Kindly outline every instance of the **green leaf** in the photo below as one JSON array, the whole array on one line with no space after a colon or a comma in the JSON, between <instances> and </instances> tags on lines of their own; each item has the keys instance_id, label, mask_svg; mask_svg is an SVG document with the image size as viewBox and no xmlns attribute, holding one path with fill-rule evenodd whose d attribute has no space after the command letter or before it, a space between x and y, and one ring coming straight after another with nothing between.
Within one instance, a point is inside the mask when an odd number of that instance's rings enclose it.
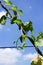
<instances>
[{"instance_id":1,"label":"green leaf","mask_svg":"<svg viewBox=\"0 0 43 65\"><path fill-rule=\"evenodd\" d=\"M16 23L18 26L20 31L22 25L22 21L19 19L17 19L13 22Z\"/></svg>"},{"instance_id":2,"label":"green leaf","mask_svg":"<svg viewBox=\"0 0 43 65\"><path fill-rule=\"evenodd\" d=\"M21 20L16 18L17 17L13 17L11 20L11 24L17 24L19 28L20 31L22 25L22 21Z\"/></svg>"},{"instance_id":3,"label":"green leaf","mask_svg":"<svg viewBox=\"0 0 43 65\"><path fill-rule=\"evenodd\" d=\"M0 24L5 25L6 21L6 16L3 15L0 20Z\"/></svg>"},{"instance_id":4,"label":"green leaf","mask_svg":"<svg viewBox=\"0 0 43 65\"><path fill-rule=\"evenodd\" d=\"M22 10L18 10L20 15L24 14L23 13L23 11Z\"/></svg>"},{"instance_id":5,"label":"green leaf","mask_svg":"<svg viewBox=\"0 0 43 65\"><path fill-rule=\"evenodd\" d=\"M14 15L17 15L17 6L12 6L11 10L12 9L14 13Z\"/></svg>"},{"instance_id":6,"label":"green leaf","mask_svg":"<svg viewBox=\"0 0 43 65\"><path fill-rule=\"evenodd\" d=\"M20 49L23 49L23 46L20 46Z\"/></svg>"},{"instance_id":7,"label":"green leaf","mask_svg":"<svg viewBox=\"0 0 43 65\"><path fill-rule=\"evenodd\" d=\"M39 40L35 41L35 45L38 46L43 46L43 39L37 39Z\"/></svg>"},{"instance_id":8,"label":"green leaf","mask_svg":"<svg viewBox=\"0 0 43 65\"><path fill-rule=\"evenodd\" d=\"M23 45L24 48L26 46L26 42L24 42Z\"/></svg>"},{"instance_id":9,"label":"green leaf","mask_svg":"<svg viewBox=\"0 0 43 65\"><path fill-rule=\"evenodd\" d=\"M27 36L25 35L21 35L19 39L20 39L21 43L27 40Z\"/></svg>"},{"instance_id":10,"label":"green leaf","mask_svg":"<svg viewBox=\"0 0 43 65\"><path fill-rule=\"evenodd\" d=\"M34 36L32 34L32 39L35 41L36 40Z\"/></svg>"},{"instance_id":11,"label":"green leaf","mask_svg":"<svg viewBox=\"0 0 43 65\"><path fill-rule=\"evenodd\" d=\"M35 45L38 46L43 46L43 33L41 32L39 32L38 36L35 38L37 38L35 42Z\"/></svg>"},{"instance_id":12,"label":"green leaf","mask_svg":"<svg viewBox=\"0 0 43 65\"><path fill-rule=\"evenodd\" d=\"M14 16L13 22L19 25L23 24L21 23L23 22L19 19L16 19Z\"/></svg>"},{"instance_id":13,"label":"green leaf","mask_svg":"<svg viewBox=\"0 0 43 65\"><path fill-rule=\"evenodd\" d=\"M39 39L43 38L43 33L41 32L40 32L37 37L37 39Z\"/></svg>"},{"instance_id":14,"label":"green leaf","mask_svg":"<svg viewBox=\"0 0 43 65\"><path fill-rule=\"evenodd\" d=\"M32 59L31 64L32 65L43 65L43 62L41 57L36 57Z\"/></svg>"},{"instance_id":15,"label":"green leaf","mask_svg":"<svg viewBox=\"0 0 43 65\"><path fill-rule=\"evenodd\" d=\"M20 38L21 44L23 41L23 35L21 35Z\"/></svg>"},{"instance_id":16,"label":"green leaf","mask_svg":"<svg viewBox=\"0 0 43 65\"><path fill-rule=\"evenodd\" d=\"M29 31L31 31L33 33L34 30L33 29L32 22L30 20L28 23L27 21L24 25L23 30L27 33Z\"/></svg>"},{"instance_id":17,"label":"green leaf","mask_svg":"<svg viewBox=\"0 0 43 65\"><path fill-rule=\"evenodd\" d=\"M32 25L30 28L30 30L32 33L33 34L34 34L34 30Z\"/></svg>"},{"instance_id":18,"label":"green leaf","mask_svg":"<svg viewBox=\"0 0 43 65\"><path fill-rule=\"evenodd\" d=\"M8 13L7 11L5 16L8 17Z\"/></svg>"},{"instance_id":19,"label":"green leaf","mask_svg":"<svg viewBox=\"0 0 43 65\"><path fill-rule=\"evenodd\" d=\"M12 2L11 1L7 1L6 4L6 5L11 6L12 6Z\"/></svg>"},{"instance_id":20,"label":"green leaf","mask_svg":"<svg viewBox=\"0 0 43 65\"><path fill-rule=\"evenodd\" d=\"M17 6L12 6L12 8L10 8L14 11L17 11Z\"/></svg>"},{"instance_id":21,"label":"green leaf","mask_svg":"<svg viewBox=\"0 0 43 65\"><path fill-rule=\"evenodd\" d=\"M14 22L17 18L15 15L12 19L11 17L11 24L14 24Z\"/></svg>"},{"instance_id":22,"label":"green leaf","mask_svg":"<svg viewBox=\"0 0 43 65\"><path fill-rule=\"evenodd\" d=\"M15 16L17 16L17 11L13 11Z\"/></svg>"}]
</instances>

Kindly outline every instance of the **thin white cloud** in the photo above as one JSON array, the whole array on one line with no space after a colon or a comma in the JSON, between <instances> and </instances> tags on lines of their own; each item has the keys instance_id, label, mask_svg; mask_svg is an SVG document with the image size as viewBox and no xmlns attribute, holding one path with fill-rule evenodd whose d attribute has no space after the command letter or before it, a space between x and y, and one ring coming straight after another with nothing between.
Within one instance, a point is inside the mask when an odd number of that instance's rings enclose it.
<instances>
[{"instance_id":1,"label":"thin white cloud","mask_svg":"<svg viewBox=\"0 0 43 65\"><path fill-rule=\"evenodd\" d=\"M18 60L21 55L20 51L15 49L11 49L7 48L9 49L0 49L0 64L7 65L12 65L14 62L14 65L15 65L15 64Z\"/></svg>"},{"instance_id":2,"label":"thin white cloud","mask_svg":"<svg viewBox=\"0 0 43 65\"><path fill-rule=\"evenodd\" d=\"M29 60L38 55L35 53L31 54L33 53L25 54L23 54L21 50L13 49L7 48L9 49L5 48L7 49L0 49L0 65L2 64L5 65L14 65L12 64L16 65L16 63L22 62L26 62L24 61Z\"/></svg>"},{"instance_id":3,"label":"thin white cloud","mask_svg":"<svg viewBox=\"0 0 43 65\"><path fill-rule=\"evenodd\" d=\"M33 53L28 53L30 54L27 54L23 56L23 60L27 60L31 59L36 56L38 55L35 53L31 54Z\"/></svg>"},{"instance_id":4,"label":"thin white cloud","mask_svg":"<svg viewBox=\"0 0 43 65\"><path fill-rule=\"evenodd\" d=\"M4 15L7 13L4 11L0 11L0 18Z\"/></svg>"}]
</instances>

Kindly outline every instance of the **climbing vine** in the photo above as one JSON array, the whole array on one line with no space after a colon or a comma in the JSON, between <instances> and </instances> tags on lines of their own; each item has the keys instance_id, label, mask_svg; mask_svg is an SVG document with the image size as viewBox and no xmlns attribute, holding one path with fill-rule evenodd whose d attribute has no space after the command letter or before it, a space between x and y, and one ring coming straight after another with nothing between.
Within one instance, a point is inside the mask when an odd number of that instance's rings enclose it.
<instances>
[{"instance_id":1,"label":"climbing vine","mask_svg":"<svg viewBox=\"0 0 43 65\"><path fill-rule=\"evenodd\" d=\"M19 9L18 8L17 6L13 5L13 3L9 0L5 0L1 1L0 0L0 5L6 12L7 13L0 18L0 23L1 25L5 25L7 20L7 18L9 18L10 22L11 25L16 24L17 24L19 30L22 30L20 31L21 33L21 34L17 40L15 42L15 39L13 43L15 43L17 48L22 49L25 47L26 47L26 41L27 39L30 40L30 41L34 47L36 51L39 55L43 56L43 55L39 48L38 47L38 46L43 46L43 44L39 44L41 45L38 44L42 42L40 41L43 40L43 33L41 32L40 31L36 37L34 36L35 32L34 34L34 29L32 23L32 21L27 21L29 22L23 23L23 21L18 17L24 15L23 14L23 11ZM18 47L18 40L21 40L19 41L23 44L22 45ZM31 32L31 36L28 35L29 30ZM32 61L31 65L33 65L34 62ZM11 10L13 13L14 14L11 14ZM4 2L4 5L3 3ZM5 5L6 5L6 6L5 7ZM9 7L9 8L8 9L8 7ZM19 16L18 15L19 13ZM10 16L8 16L8 15L9 15ZM40 61L40 58L39 59ZM34 65L35 65L35 64L34 63Z\"/></svg>"}]
</instances>

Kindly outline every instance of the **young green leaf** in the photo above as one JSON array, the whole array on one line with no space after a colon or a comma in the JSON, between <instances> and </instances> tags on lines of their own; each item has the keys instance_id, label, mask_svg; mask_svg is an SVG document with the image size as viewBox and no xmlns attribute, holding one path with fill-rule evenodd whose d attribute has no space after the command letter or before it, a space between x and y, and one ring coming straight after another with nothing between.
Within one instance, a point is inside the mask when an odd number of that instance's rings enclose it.
<instances>
[{"instance_id":1,"label":"young green leaf","mask_svg":"<svg viewBox=\"0 0 43 65\"><path fill-rule=\"evenodd\" d=\"M23 35L21 35L19 39L20 39L21 43L23 42Z\"/></svg>"},{"instance_id":2,"label":"young green leaf","mask_svg":"<svg viewBox=\"0 0 43 65\"><path fill-rule=\"evenodd\" d=\"M21 35L19 39L20 39L21 43L27 40L27 36L25 35Z\"/></svg>"},{"instance_id":3,"label":"young green leaf","mask_svg":"<svg viewBox=\"0 0 43 65\"><path fill-rule=\"evenodd\" d=\"M14 18L13 22L19 25L23 24L21 23L23 22L19 19L17 19L15 20Z\"/></svg>"},{"instance_id":4,"label":"young green leaf","mask_svg":"<svg viewBox=\"0 0 43 65\"><path fill-rule=\"evenodd\" d=\"M37 39L39 39L43 38L43 33L41 32L40 32L37 37Z\"/></svg>"},{"instance_id":5,"label":"young green leaf","mask_svg":"<svg viewBox=\"0 0 43 65\"><path fill-rule=\"evenodd\" d=\"M8 6L12 6L12 2L10 1L5 1L6 5Z\"/></svg>"},{"instance_id":6,"label":"young green leaf","mask_svg":"<svg viewBox=\"0 0 43 65\"><path fill-rule=\"evenodd\" d=\"M26 22L23 27L23 30L27 33L29 31L31 31L33 34L34 29L33 31L33 28L31 20L30 22Z\"/></svg>"},{"instance_id":7,"label":"young green leaf","mask_svg":"<svg viewBox=\"0 0 43 65\"><path fill-rule=\"evenodd\" d=\"M6 21L6 16L3 15L0 20L0 24L5 25Z\"/></svg>"},{"instance_id":8,"label":"young green leaf","mask_svg":"<svg viewBox=\"0 0 43 65\"><path fill-rule=\"evenodd\" d=\"M20 31L22 25L22 21L19 19L17 19L13 22L16 23L18 26Z\"/></svg>"},{"instance_id":9,"label":"young green leaf","mask_svg":"<svg viewBox=\"0 0 43 65\"><path fill-rule=\"evenodd\" d=\"M5 16L8 17L8 13L7 11Z\"/></svg>"},{"instance_id":10,"label":"young green leaf","mask_svg":"<svg viewBox=\"0 0 43 65\"><path fill-rule=\"evenodd\" d=\"M16 18L17 17L13 17L11 20L11 24L17 24L19 28L20 31L22 25L22 21L21 20Z\"/></svg>"},{"instance_id":11,"label":"young green leaf","mask_svg":"<svg viewBox=\"0 0 43 65\"><path fill-rule=\"evenodd\" d=\"M23 13L23 11L22 10L18 10L20 15L24 14Z\"/></svg>"},{"instance_id":12,"label":"young green leaf","mask_svg":"<svg viewBox=\"0 0 43 65\"><path fill-rule=\"evenodd\" d=\"M33 34L31 38L35 41L36 40L35 35L34 37Z\"/></svg>"},{"instance_id":13,"label":"young green leaf","mask_svg":"<svg viewBox=\"0 0 43 65\"><path fill-rule=\"evenodd\" d=\"M15 15L12 19L11 17L11 24L14 24L14 22L17 18Z\"/></svg>"},{"instance_id":14,"label":"young green leaf","mask_svg":"<svg viewBox=\"0 0 43 65\"><path fill-rule=\"evenodd\" d=\"M14 11L17 11L17 6L12 6L12 8L10 8Z\"/></svg>"},{"instance_id":15,"label":"young green leaf","mask_svg":"<svg viewBox=\"0 0 43 65\"><path fill-rule=\"evenodd\" d=\"M43 46L43 39L37 39L39 40L35 41L35 45L38 46Z\"/></svg>"},{"instance_id":16,"label":"young green leaf","mask_svg":"<svg viewBox=\"0 0 43 65\"><path fill-rule=\"evenodd\" d=\"M17 16L17 11L13 11L14 15Z\"/></svg>"},{"instance_id":17,"label":"young green leaf","mask_svg":"<svg viewBox=\"0 0 43 65\"><path fill-rule=\"evenodd\" d=\"M35 42L35 45L38 46L43 46L43 33L41 31L36 38L37 38Z\"/></svg>"},{"instance_id":18,"label":"young green leaf","mask_svg":"<svg viewBox=\"0 0 43 65\"><path fill-rule=\"evenodd\" d=\"M26 46L26 42L24 42L23 45L24 48Z\"/></svg>"},{"instance_id":19,"label":"young green leaf","mask_svg":"<svg viewBox=\"0 0 43 65\"><path fill-rule=\"evenodd\" d=\"M20 49L23 49L23 46L20 46Z\"/></svg>"},{"instance_id":20,"label":"young green leaf","mask_svg":"<svg viewBox=\"0 0 43 65\"><path fill-rule=\"evenodd\" d=\"M14 15L17 15L17 6L12 6L11 10L12 9L14 13Z\"/></svg>"}]
</instances>

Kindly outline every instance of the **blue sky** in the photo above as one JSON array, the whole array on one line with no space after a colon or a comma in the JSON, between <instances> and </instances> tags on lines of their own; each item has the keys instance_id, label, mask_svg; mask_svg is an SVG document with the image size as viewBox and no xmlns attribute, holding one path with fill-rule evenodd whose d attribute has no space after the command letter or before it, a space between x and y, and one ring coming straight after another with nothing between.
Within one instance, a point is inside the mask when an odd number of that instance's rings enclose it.
<instances>
[{"instance_id":1,"label":"blue sky","mask_svg":"<svg viewBox=\"0 0 43 65\"><path fill-rule=\"evenodd\" d=\"M23 10L23 16L22 14L21 18L24 23L30 20L33 22L33 25L35 33L34 35L37 35L40 31L43 32L43 0L10 0L12 1L14 5L18 6L18 8ZM37 55L37 54L34 48L24 48L26 49L19 51L21 50L11 49L0 49L0 65L25 65L23 64L27 65L30 65L30 62L33 57ZM20 33L18 29L17 25L11 25L9 20L8 19L5 26L0 25L0 46L14 46L13 41L17 39L19 37ZM2 9L0 5L0 18L2 14L5 14L5 10ZM29 44L30 45L31 45L30 41ZM41 50L43 49L42 47ZM42 50L42 52L43 52L43 51ZM25 59L25 60L24 61L24 59ZM6 61L6 62L5 63L5 61Z\"/></svg>"}]
</instances>

